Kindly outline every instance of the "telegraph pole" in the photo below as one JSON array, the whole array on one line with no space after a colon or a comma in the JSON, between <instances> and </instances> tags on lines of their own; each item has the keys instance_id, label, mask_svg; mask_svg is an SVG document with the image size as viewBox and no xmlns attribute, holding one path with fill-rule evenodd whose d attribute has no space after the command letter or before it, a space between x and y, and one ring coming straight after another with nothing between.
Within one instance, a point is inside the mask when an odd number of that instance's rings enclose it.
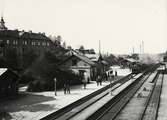
<instances>
[{"instance_id":1,"label":"telegraph pole","mask_svg":"<svg viewBox=\"0 0 167 120\"><path fill-rule=\"evenodd\" d=\"M101 55L101 43L99 39L99 55Z\"/></svg>"},{"instance_id":2,"label":"telegraph pole","mask_svg":"<svg viewBox=\"0 0 167 120\"><path fill-rule=\"evenodd\" d=\"M142 52L144 55L144 41L142 39Z\"/></svg>"}]
</instances>

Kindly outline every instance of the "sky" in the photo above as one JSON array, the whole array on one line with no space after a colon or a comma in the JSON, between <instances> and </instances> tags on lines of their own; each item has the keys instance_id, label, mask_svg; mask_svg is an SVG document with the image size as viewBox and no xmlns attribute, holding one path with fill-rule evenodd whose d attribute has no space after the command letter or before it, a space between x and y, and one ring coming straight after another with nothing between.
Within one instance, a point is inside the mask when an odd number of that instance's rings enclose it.
<instances>
[{"instance_id":1,"label":"sky","mask_svg":"<svg viewBox=\"0 0 167 120\"><path fill-rule=\"evenodd\" d=\"M144 53L154 53L165 52L167 49L167 0L0 0L0 11L2 16L3 14L8 29L16 29L28 31L31 30L34 32L44 32L48 35L61 35L63 40L67 45L71 45L73 48L77 48L82 44L86 49L93 48L98 52L99 46L99 39L101 44L101 52L106 53L127 54L132 53L134 47L134 52L140 52L140 45L142 40L144 43Z\"/></svg>"}]
</instances>

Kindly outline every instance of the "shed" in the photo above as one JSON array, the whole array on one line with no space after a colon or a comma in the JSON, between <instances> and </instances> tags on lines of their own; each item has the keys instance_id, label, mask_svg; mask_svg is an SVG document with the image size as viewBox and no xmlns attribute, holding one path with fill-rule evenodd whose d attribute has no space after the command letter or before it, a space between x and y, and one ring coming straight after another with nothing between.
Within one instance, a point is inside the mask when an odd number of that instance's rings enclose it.
<instances>
[{"instance_id":1,"label":"shed","mask_svg":"<svg viewBox=\"0 0 167 120\"><path fill-rule=\"evenodd\" d=\"M16 95L18 92L18 81L19 77L13 70L6 68L0 68L0 97L4 97Z\"/></svg>"}]
</instances>

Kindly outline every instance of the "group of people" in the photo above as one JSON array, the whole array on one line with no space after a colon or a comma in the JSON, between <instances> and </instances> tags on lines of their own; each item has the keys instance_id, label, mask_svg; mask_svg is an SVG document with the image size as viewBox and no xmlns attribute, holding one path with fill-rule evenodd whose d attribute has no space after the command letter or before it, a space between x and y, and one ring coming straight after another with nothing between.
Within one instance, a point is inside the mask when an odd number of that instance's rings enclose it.
<instances>
[{"instance_id":1,"label":"group of people","mask_svg":"<svg viewBox=\"0 0 167 120\"><path fill-rule=\"evenodd\" d=\"M68 79L69 80L65 80L64 85L64 94L70 94L70 80ZM84 72L82 82L83 82L83 86L85 90L86 88L86 86L88 82L89 78L90 77L88 77L86 72Z\"/></svg>"},{"instance_id":2,"label":"group of people","mask_svg":"<svg viewBox=\"0 0 167 120\"><path fill-rule=\"evenodd\" d=\"M115 77L116 79L118 75L117 71L115 71L115 75L113 71L108 71L110 72L105 72L102 74L97 75L96 82L98 87L100 85L101 86L102 85L102 81L108 81L109 80L111 84L112 79L113 81ZM89 77L88 77L86 72L84 72L84 76L82 81L83 83L84 89L86 89L86 87Z\"/></svg>"},{"instance_id":3,"label":"group of people","mask_svg":"<svg viewBox=\"0 0 167 120\"><path fill-rule=\"evenodd\" d=\"M102 85L102 81L108 81L109 80L111 84L112 79L113 81L114 79L114 78L118 76L117 71L115 71L115 76L113 72L114 71L108 71L110 72L105 72L102 74L97 75L96 82L98 87L100 85L101 86ZM68 79L64 81L64 94L70 94L71 93L70 90L70 80ZM86 72L84 72L82 81L83 83L83 88L86 89L87 84L89 80L89 78ZM55 82L56 84L56 80L55 78ZM56 96L56 92L55 90L55 94ZM56 91L56 88L55 89Z\"/></svg>"},{"instance_id":4,"label":"group of people","mask_svg":"<svg viewBox=\"0 0 167 120\"><path fill-rule=\"evenodd\" d=\"M109 80L111 84L112 79L113 81L115 77L116 79L118 75L117 71L116 70L114 75L113 71L108 71L110 72L104 72L104 73L100 75L101 74L98 75L96 80L97 84L97 86L102 85L102 81L108 81Z\"/></svg>"},{"instance_id":5,"label":"group of people","mask_svg":"<svg viewBox=\"0 0 167 120\"><path fill-rule=\"evenodd\" d=\"M70 80L68 78L66 81L65 79L64 86L64 94L70 94Z\"/></svg>"}]
</instances>

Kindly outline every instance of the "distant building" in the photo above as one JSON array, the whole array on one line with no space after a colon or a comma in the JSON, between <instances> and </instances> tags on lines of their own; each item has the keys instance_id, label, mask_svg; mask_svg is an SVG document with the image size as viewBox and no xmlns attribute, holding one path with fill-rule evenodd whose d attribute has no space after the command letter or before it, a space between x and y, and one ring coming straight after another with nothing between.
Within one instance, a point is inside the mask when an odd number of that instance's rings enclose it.
<instances>
[{"instance_id":1,"label":"distant building","mask_svg":"<svg viewBox=\"0 0 167 120\"><path fill-rule=\"evenodd\" d=\"M77 49L75 50L84 54L95 54L95 53L94 49Z\"/></svg>"},{"instance_id":2,"label":"distant building","mask_svg":"<svg viewBox=\"0 0 167 120\"><path fill-rule=\"evenodd\" d=\"M54 46L52 41L46 36L45 35L44 33L34 33L31 31L28 32L15 30L8 30L3 19L4 18L1 18L0 25L0 41L1 47L10 48L21 48L23 53L26 49L34 49L39 52L40 51L53 48Z\"/></svg>"},{"instance_id":3,"label":"distant building","mask_svg":"<svg viewBox=\"0 0 167 120\"><path fill-rule=\"evenodd\" d=\"M5 22L3 18L4 17L1 17L0 26L0 30L7 30L7 27L5 26Z\"/></svg>"},{"instance_id":4,"label":"distant building","mask_svg":"<svg viewBox=\"0 0 167 120\"><path fill-rule=\"evenodd\" d=\"M163 58L163 61L166 62L167 62L167 52L166 52Z\"/></svg>"},{"instance_id":5,"label":"distant building","mask_svg":"<svg viewBox=\"0 0 167 120\"><path fill-rule=\"evenodd\" d=\"M54 49L55 45L44 33L33 33L32 31L26 32L22 30L23 31L15 30L10 30L5 26L5 22L2 16L0 23L0 55L4 57L6 56L6 54L7 50L11 49L16 51L17 55L17 56L21 57L17 60L21 60L24 53L28 52L26 51L30 51L34 50L35 51L37 55L39 55L45 51L49 50Z\"/></svg>"}]
</instances>

